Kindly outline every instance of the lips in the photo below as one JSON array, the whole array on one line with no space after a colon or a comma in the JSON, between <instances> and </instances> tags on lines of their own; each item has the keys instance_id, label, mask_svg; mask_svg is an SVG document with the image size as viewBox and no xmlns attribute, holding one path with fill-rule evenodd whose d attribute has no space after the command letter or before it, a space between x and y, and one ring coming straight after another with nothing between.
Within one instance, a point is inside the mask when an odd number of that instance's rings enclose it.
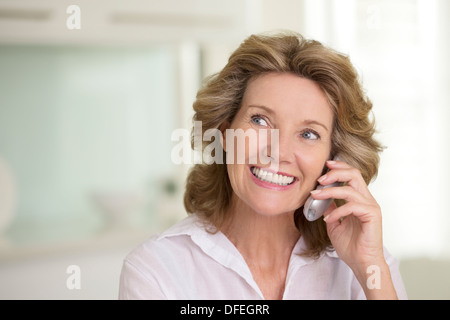
<instances>
[{"instance_id":1,"label":"lips","mask_svg":"<svg viewBox=\"0 0 450 320\"><path fill-rule=\"evenodd\" d=\"M251 167L250 169L252 173L255 177L261 181L266 182L280 186L287 186L295 182L296 178L292 176L281 173L280 172L276 173L269 171L263 169L258 167Z\"/></svg>"}]
</instances>

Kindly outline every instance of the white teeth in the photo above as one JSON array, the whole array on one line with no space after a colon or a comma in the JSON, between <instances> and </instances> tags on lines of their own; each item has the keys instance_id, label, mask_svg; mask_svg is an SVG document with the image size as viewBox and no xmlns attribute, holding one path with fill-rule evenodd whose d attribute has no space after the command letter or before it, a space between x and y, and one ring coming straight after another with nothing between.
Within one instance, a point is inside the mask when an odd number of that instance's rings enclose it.
<instances>
[{"instance_id":1,"label":"white teeth","mask_svg":"<svg viewBox=\"0 0 450 320\"><path fill-rule=\"evenodd\" d=\"M294 177L286 176L266 171L260 168L253 167L252 169L252 173L259 179L263 181L280 185L285 186L292 183L294 181Z\"/></svg>"}]
</instances>

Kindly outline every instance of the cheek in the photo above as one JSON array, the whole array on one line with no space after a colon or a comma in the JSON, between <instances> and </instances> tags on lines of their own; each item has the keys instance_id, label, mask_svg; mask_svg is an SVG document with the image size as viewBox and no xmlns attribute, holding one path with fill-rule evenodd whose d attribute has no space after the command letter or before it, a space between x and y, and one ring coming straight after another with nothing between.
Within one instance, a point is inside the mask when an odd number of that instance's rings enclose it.
<instances>
[{"instance_id":1,"label":"cheek","mask_svg":"<svg viewBox=\"0 0 450 320\"><path fill-rule=\"evenodd\" d=\"M227 156L227 164L257 164L261 154L262 155L267 154L267 134L262 133L252 128L245 130L239 129L227 129L225 133L225 145Z\"/></svg>"},{"instance_id":2,"label":"cheek","mask_svg":"<svg viewBox=\"0 0 450 320\"><path fill-rule=\"evenodd\" d=\"M243 194L244 193L246 188L246 184L244 182L244 177L246 176L246 172L243 171L246 170L247 166L245 165L231 164L227 164L227 168L228 178L229 178L232 189L236 195L240 198Z\"/></svg>"},{"instance_id":3,"label":"cheek","mask_svg":"<svg viewBox=\"0 0 450 320\"><path fill-rule=\"evenodd\" d=\"M316 152L311 152L307 153L305 152L301 154L296 154L297 162L303 174L304 184L308 186L306 187L311 189L315 187L317 180L323 173L325 168L325 164L329 157L329 152L320 152L314 151Z\"/></svg>"}]
</instances>

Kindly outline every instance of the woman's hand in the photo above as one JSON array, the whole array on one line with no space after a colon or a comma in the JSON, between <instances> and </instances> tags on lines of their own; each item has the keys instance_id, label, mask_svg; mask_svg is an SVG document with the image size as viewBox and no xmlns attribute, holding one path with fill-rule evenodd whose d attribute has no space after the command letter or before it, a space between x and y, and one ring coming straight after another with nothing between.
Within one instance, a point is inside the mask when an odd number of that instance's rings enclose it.
<instances>
[{"instance_id":1,"label":"woman's hand","mask_svg":"<svg viewBox=\"0 0 450 320\"><path fill-rule=\"evenodd\" d=\"M359 170L356 169L341 161L328 161L327 166L331 170L317 180L323 185L327 185L337 181L344 182L344 186L326 188L321 190L311 192L313 198L318 199L332 198L345 200L346 204L337 208L334 202L323 216L327 224L327 232L333 246L340 258L352 269L363 288L367 298L380 298L379 294L383 293L381 298L396 298L388 266L385 261L383 252L381 211L380 207L370 192ZM367 270L380 270L381 274L379 287L384 284L385 288L377 288L377 286L367 286L367 279L371 274ZM369 290L374 288L383 290Z\"/></svg>"}]
</instances>

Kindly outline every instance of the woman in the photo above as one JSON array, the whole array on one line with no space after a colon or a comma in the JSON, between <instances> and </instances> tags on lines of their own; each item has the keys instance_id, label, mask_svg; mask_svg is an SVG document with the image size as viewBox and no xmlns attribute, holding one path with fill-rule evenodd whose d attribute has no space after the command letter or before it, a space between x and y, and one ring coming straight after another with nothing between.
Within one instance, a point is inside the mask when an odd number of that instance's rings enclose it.
<instances>
[{"instance_id":1,"label":"woman","mask_svg":"<svg viewBox=\"0 0 450 320\"><path fill-rule=\"evenodd\" d=\"M363 93L355 71L348 58L314 41L303 39L298 33L271 35L254 35L245 40L231 56L224 69L209 79L198 93L194 106L196 121L201 121L203 133L210 129L219 129L222 133L223 152L227 155L227 163L197 164L191 170L186 181L185 206L190 216L160 235L150 238L126 257L121 275L120 298L127 299L387 299L406 298L397 263L382 246L381 209L366 186L377 173L381 146L374 138L374 122L369 119L372 105ZM239 146L226 134L227 130L257 133L257 151L265 148L273 162L264 164L255 155L251 145ZM310 195L315 199L337 199L324 214L324 218L311 222L303 216L303 206ZM261 138L263 131L278 134L278 143L273 145ZM318 184L326 186L338 181L344 185L315 190ZM235 161L238 153L244 153L244 161ZM340 161L331 161L337 154Z\"/></svg>"}]
</instances>

